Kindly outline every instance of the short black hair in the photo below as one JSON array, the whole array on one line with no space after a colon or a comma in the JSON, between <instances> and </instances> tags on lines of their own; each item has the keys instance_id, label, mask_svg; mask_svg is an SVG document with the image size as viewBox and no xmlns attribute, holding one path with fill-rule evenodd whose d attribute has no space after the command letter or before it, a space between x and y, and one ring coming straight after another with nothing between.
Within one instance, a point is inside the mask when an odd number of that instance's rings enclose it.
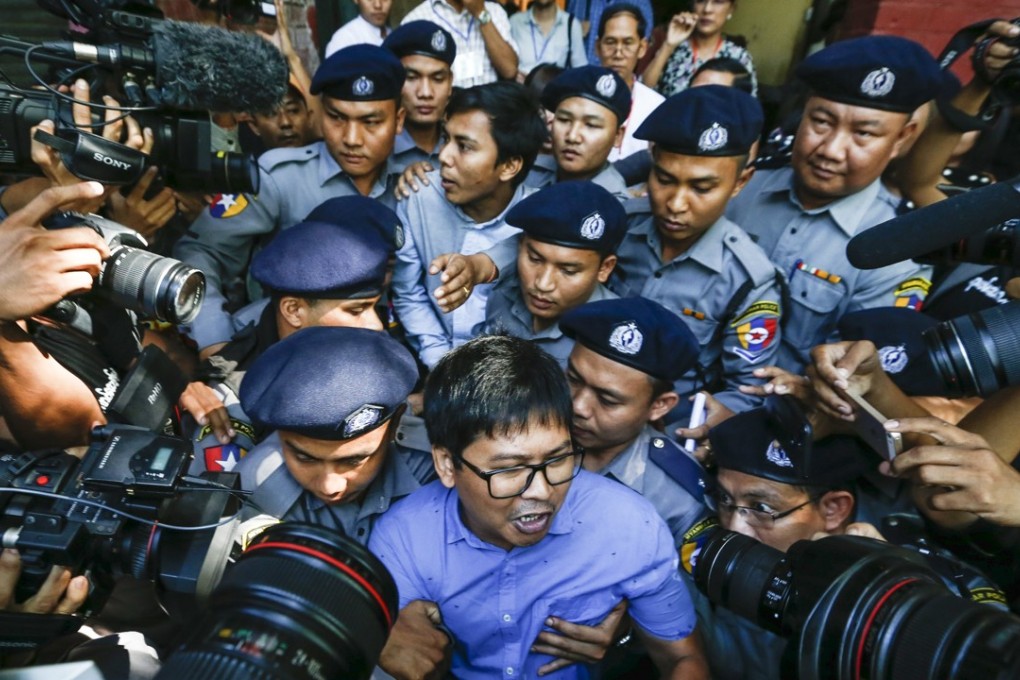
<instances>
[{"instance_id":1,"label":"short black hair","mask_svg":"<svg viewBox=\"0 0 1020 680\"><path fill-rule=\"evenodd\" d=\"M523 86L515 82L500 81L464 89L455 88L447 105L446 118L469 111L483 111L491 120L491 134L497 145L497 164L519 156L523 162L522 170L512 179L514 187L522 183L530 170L548 133L546 126L539 112L538 99Z\"/></svg>"},{"instance_id":2,"label":"short black hair","mask_svg":"<svg viewBox=\"0 0 1020 680\"><path fill-rule=\"evenodd\" d=\"M424 391L424 419L430 443L448 451L456 462L460 459L464 450L480 437L513 436L536 424L569 428L572 420L572 401L565 374L557 361L531 341L504 334L480 336L446 354L438 363L427 379Z\"/></svg>"},{"instance_id":3,"label":"short black hair","mask_svg":"<svg viewBox=\"0 0 1020 680\"><path fill-rule=\"evenodd\" d=\"M605 8L601 16L598 29L597 38L603 38L607 24L613 18L620 14L631 14L637 21L637 30L639 38L646 38L647 21L641 10L634 4L624 2L622 3L614 3Z\"/></svg>"},{"instance_id":4,"label":"short black hair","mask_svg":"<svg viewBox=\"0 0 1020 680\"><path fill-rule=\"evenodd\" d=\"M753 86L749 71L739 60L729 57L716 57L706 61L699 67L695 71L691 78L692 82L702 71L713 71L733 74L734 78L732 86L748 94L753 94Z\"/></svg>"},{"instance_id":5,"label":"short black hair","mask_svg":"<svg viewBox=\"0 0 1020 680\"><path fill-rule=\"evenodd\" d=\"M549 83L566 70L566 69L554 63L541 63L532 68L524 79L524 86L536 96L540 98L545 88Z\"/></svg>"}]
</instances>

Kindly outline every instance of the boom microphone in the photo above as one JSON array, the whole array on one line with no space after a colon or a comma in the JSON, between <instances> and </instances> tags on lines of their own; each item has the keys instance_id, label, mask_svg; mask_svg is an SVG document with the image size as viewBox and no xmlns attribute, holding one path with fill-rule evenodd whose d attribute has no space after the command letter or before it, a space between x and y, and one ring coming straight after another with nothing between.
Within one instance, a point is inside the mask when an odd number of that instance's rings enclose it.
<instances>
[{"instance_id":1,"label":"boom microphone","mask_svg":"<svg viewBox=\"0 0 1020 680\"><path fill-rule=\"evenodd\" d=\"M85 61L113 66L136 67L154 71L161 105L173 108L230 112L265 112L274 110L286 94L288 71L286 60L276 47L258 36L188 22L162 21L154 24L152 37L148 41L151 49L123 45L99 46L78 42L49 42L42 44L45 50Z\"/></svg>"},{"instance_id":2,"label":"boom microphone","mask_svg":"<svg viewBox=\"0 0 1020 680\"><path fill-rule=\"evenodd\" d=\"M848 243L846 254L851 264L861 269L874 269L919 256L948 246L972 234L989 229L1007 220L1020 217L1020 176L1012 179L967 192L897 217L875 226L853 237Z\"/></svg>"}]
</instances>

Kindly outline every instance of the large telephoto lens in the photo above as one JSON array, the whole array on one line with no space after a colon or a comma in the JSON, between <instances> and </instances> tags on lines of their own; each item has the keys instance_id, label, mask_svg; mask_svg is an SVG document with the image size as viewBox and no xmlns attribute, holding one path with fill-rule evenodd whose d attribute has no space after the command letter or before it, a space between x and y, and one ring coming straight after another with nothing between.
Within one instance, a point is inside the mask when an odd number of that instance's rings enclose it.
<instances>
[{"instance_id":1,"label":"large telephoto lens","mask_svg":"<svg viewBox=\"0 0 1020 680\"><path fill-rule=\"evenodd\" d=\"M931 360L950 392L950 396L977 396L986 397L1005 387L1020 384L1020 304L1013 302L941 323L923 333Z\"/></svg>"},{"instance_id":2,"label":"large telephoto lens","mask_svg":"<svg viewBox=\"0 0 1020 680\"><path fill-rule=\"evenodd\" d=\"M177 260L127 246L117 246L105 263L98 284L99 289L124 306L147 316L163 321L176 324L190 323L198 313L205 293L205 278L202 272Z\"/></svg>"},{"instance_id":3,"label":"large telephoto lens","mask_svg":"<svg viewBox=\"0 0 1020 680\"><path fill-rule=\"evenodd\" d=\"M165 663L158 678L197 680L306 680L329 678L368 678L374 668L397 615L398 603L396 586L384 565L360 544L319 526L284 522L264 531L235 563L209 599L209 609L195 637Z\"/></svg>"}]
</instances>

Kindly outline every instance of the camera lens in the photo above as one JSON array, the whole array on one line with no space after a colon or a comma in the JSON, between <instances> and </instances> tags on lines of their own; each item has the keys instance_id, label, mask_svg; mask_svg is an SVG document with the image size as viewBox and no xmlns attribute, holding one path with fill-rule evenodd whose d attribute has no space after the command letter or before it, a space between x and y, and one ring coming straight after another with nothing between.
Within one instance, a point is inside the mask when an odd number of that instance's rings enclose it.
<instances>
[{"instance_id":1,"label":"camera lens","mask_svg":"<svg viewBox=\"0 0 1020 680\"><path fill-rule=\"evenodd\" d=\"M988 396L1005 387L1020 384L1020 305L1014 302L986 309L980 312L941 323L923 334L933 364L953 396Z\"/></svg>"},{"instance_id":2,"label":"camera lens","mask_svg":"<svg viewBox=\"0 0 1020 680\"><path fill-rule=\"evenodd\" d=\"M166 662L159 677L219 680L261 678L368 678L375 666L397 614L397 588L385 567L359 543L317 526L287 523L271 527L257 537L226 575L209 600L209 612L195 638Z\"/></svg>"},{"instance_id":3,"label":"camera lens","mask_svg":"<svg viewBox=\"0 0 1020 680\"><path fill-rule=\"evenodd\" d=\"M244 193L257 194L260 187L260 177L257 164L253 156L245 154L220 151L213 153L210 162L210 181L214 186L223 187L223 191L227 193Z\"/></svg>"},{"instance_id":4,"label":"camera lens","mask_svg":"<svg viewBox=\"0 0 1020 680\"><path fill-rule=\"evenodd\" d=\"M191 322L197 314L204 296L205 278L202 272L174 259L161 256L147 251L126 246L117 246L104 265L99 281L99 288L119 303L138 312L162 321L178 324Z\"/></svg>"}]
</instances>

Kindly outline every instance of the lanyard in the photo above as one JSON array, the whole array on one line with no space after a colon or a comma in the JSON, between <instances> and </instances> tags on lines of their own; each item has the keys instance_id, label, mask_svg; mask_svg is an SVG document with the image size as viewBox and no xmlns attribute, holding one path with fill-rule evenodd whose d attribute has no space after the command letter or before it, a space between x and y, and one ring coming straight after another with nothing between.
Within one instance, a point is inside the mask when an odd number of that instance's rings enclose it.
<instances>
[{"instance_id":1,"label":"lanyard","mask_svg":"<svg viewBox=\"0 0 1020 680\"><path fill-rule=\"evenodd\" d=\"M695 65L699 64L698 57L698 50L696 41L691 41L692 60ZM710 58L714 58L718 53L722 45L723 39L721 34L718 39L717 43Z\"/></svg>"},{"instance_id":2,"label":"lanyard","mask_svg":"<svg viewBox=\"0 0 1020 680\"><path fill-rule=\"evenodd\" d=\"M470 41L475 19L472 16L469 22L467 32L466 34L460 31L447 20L438 13L434 5L431 6L434 17L448 27L451 32L458 36L468 44Z\"/></svg>"},{"instance_id":3,"label":"lanyard","mask_svg":"<svg viewBox=\"0 0 1020 680\"><path fill-rule=\"evenodd\" d=\"M533 20L528 23L531 31L531 40L535 57L535 63L538 64L543 63L542 58L556 31L556 24L554 18L554 23L550 30L549 36L545 39L540 52L536 44L535 27Z\"/></svg>"}]
</instances>

